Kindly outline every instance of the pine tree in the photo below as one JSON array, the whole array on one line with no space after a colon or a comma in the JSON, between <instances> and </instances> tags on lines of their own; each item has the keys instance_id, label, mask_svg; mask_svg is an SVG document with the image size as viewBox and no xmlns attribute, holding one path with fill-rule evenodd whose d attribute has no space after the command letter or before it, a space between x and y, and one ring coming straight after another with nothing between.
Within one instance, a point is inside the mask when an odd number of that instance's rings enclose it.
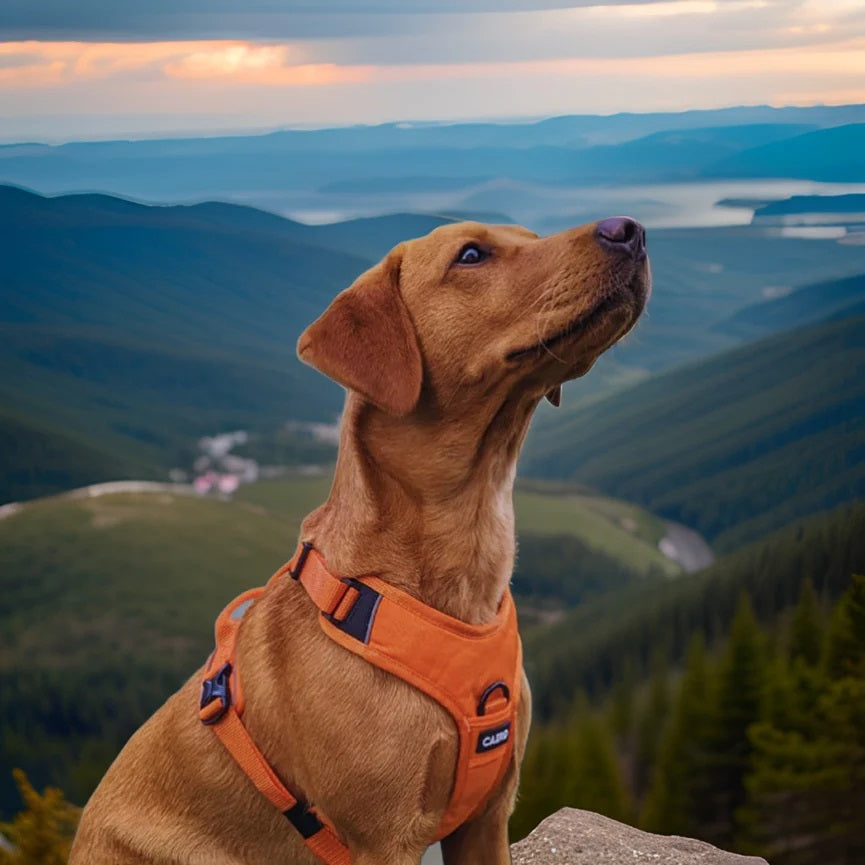
<instances>
[{"instance_id":1,"label":"pine tree","mask_svg":"<svg viewBox=\"0 0 865 865\"><path fill-rule=\"evenodd\" d=\"M590 716L583 719L573 732L571 743L571 754L570 767L564 791L565 805L597 812L622 822L631 819L632 809L617 762L612 737L608 729L595 717Z\"/></svg>"},{"instance_id":2,"label":"pine tree","mask_svg":"<svg viewBox=\"0 0 865 865\"><path fill-rule=\"evenodd\" d=\"M836 607L829 628L826 661L827 673L836 680L847 676L865 677L865 654L862 649L865 644L865 576L857 575L852 577L852 584Z\"/></svg>"},{"instance_id":3,"label":"pine tree","mask_svg":"<svg viewBox=\"0 0 865 865\"><path fill-rule=\"evenodd\" d=\"M23 771L16 769L13 774L26 808L16 816L12 822L0 825L0 834L4 835L11 845L11 850L0 849L0 865L65 865L80 812L77 808L66 802L61 791L55 788L46 788L41 795L32 787Z\"/></svg>"},{"instance_id":4,"label":"pine tree","mask_svg":"<svg viewBox=\"0 0 865 865\"><path fill-rule=\"evenodd\" d=\"M749 769L752 747L748 734L749 727L760 719L765 673L765 653L762 635L753 613L749 597L743 592L731 628L729 641L719 668L717 707L708 739L711 750L707 768L713 775L713 789L707 805L708 820L699 836L721 846L729 846L736 841L736 811L746 802L745 777Z\"/></svg>"},{"instance_id":5,"label":"pine tree","mask_svg":"<svg viewBox=\"0 0 865 865\"><path fill-rule=\"evenodd\" d=\"M670 701L666 652L656 648L652 661L652 676L650 681L648 698L641 710L637 722L633 785L635 794L638 798L643 795L648 787L654 765L657 759L659 745L669 713Z\"/></svg>"},{"instance_id":6,"label":"pine tree","mask_svg":"<svg viewBox=\"0 0 865 865\"><path fill-rule=\"evenodd\" d=\"M822 649L822 633L820 612L811 579L803 581L798 603L794 611L792 620L789 653L791 660L799 659L806 664L813 666L819 663Z\"/></svg>"},{"instance_id":7,"label":"pine tree","mask_svg":"<svg viewBox=\"0 0 865 865\"><path fill-rule=\"evenodd\" d=\"M710 673L702 634L697 634L691 640L682 679L673 710L671 722L662 740L649 791L643 809L641 825L650 831L686 835L699 834L701 825L706 822L705 807L713 781L709 771L709 737L715 700L713 682Z\"/></svg>"},{"instance_id":8,"label":"pine tree","mask_svg":"<svg viewBox=\"0 0 865 865\"><path fill-rule=\"evenodd\" d=\"M545 728L539 726L532 729L529 744L521 769L518 803L510 822L510 832L512 840L518 840L533 830L540 822L565 804L567 776L573 769L569 762L571 755L567 738L557 727Z\"/></svg>"},{"instance_id":9,"label":"pine tree","mask_svg":"<svg viewBox=\"0 0 865 865\"><path fill-rule=\"evenodd\" d=\"M794 659L788 669L788 696L781 711L774 711L767 720L752 727L749 734L754 748L751 769L747 779L748 802L738 815L755 852L763 853L774 865L856 865L865 860L865 724L865 632L857 623L865 623L865 579L855 578L852 586L837 604L828 634L825 671L805 664L800 656ZM836 675L834 682L826 673Z\"/></svg>"},{"instance_id":10,"label":"pine tree","mask_svg":"<svg viewBox=\"0 0 865 865\"><path fill-rule=\"evenodd\" d=\"M635 687L633 665L628 659L624 666L624 670L613 686L612 699L610 710L610 725L619 742L625 740L631 732L634 722Z\"/></svg>"}]
</instances>

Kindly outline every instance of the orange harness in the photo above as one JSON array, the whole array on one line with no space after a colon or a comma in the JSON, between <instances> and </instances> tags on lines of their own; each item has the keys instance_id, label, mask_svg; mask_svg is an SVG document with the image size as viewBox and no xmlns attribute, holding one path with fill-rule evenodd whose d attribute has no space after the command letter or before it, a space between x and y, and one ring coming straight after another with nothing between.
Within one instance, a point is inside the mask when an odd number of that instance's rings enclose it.
<instances>
[{"instance_id":1,"label":"orange harness","mask_svg":"<svg viewBox=\"0 0 865 865\"><path fill-rule=\"evenodd\" d=\"M331 826L288 791L251 738L241 719L244 703L235 657L237 634L245 611L274 583L287 575L301 584L320 611L319 622L324 633L350 651L423 691L451 712L459 734L458 758L450 801L434 840L441 840L477 813L500 783L510 763L513 750L513 728L522 672L521 647L511 592L506 592L495 620L488 625L470 625L446 615L374 577L340 579L328 571L321 555L308 543L302 543L294 557L274 574L267 586L246 591L225 608L215 623L216 647L205 668L200 714L201 722L210 726L255 787L288 818L313 853L327 865L350 865L350 853Z\"/></svg>"}]
</instances>

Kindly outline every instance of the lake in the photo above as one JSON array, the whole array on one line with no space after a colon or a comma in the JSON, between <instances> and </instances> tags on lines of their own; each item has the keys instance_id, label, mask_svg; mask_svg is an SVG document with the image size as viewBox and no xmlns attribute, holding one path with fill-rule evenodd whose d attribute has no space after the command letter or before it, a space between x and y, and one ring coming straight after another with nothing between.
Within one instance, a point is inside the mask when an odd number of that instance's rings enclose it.
<instances>
[{"instance_id":1,"label":"lake","mask_svg":"<svg viewBox=\"0 0 865 865\"><path fill-rule=\"evenodd\" d=\"M794 195L835 195L865 192L865 183L825 183L803 180L734 180L619 186L555 187L501 179L457 189L429 192L407 190L380 194L313 191L231 194L224 198L264 208L305 223L318 224L397 212L419 212L476 216L485 221L509 219L544 233L553 232L610 214L628 214L640 220L650 228L673 228L744 225L750 223L754 207L767 201L784 199ZM725 200L732 200L733 206L718 204Z\"/></svg>"}]
</instances>

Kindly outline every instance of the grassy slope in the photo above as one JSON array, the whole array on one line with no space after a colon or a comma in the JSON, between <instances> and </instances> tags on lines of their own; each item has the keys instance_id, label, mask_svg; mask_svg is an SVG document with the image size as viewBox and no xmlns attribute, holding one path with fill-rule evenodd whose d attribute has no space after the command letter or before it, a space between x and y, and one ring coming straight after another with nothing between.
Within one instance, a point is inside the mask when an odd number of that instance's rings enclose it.
<instances>
[{"instance_id":1,"label":"grassy slope","mask_svg":"<svg viewBox=\"0 0 865 865\"><path fill-rule=\"evenodd\" d=\"M855 316L776 336L660 376L538 428L529 442L523 466L525 474L574 478L688 524L726 548L757 537L796 518L865 495L865 450L861 447L865 420L865 319Z\"/></svg>"},{"instance_id":2,"label":"grassy slope","mask_svg":"<svg viewBox=\"0 0 865 865\"><path fill-rule=\"evenodd\" d=\"M262 581L294 550L302 518L326 498L330 480L324 475L260 483L242 488L237 501L231 503L172 494L114 494L93 498L58 497L39 500L0 522L0 596L8 602L2 607L3 629L15 649L3 655L0 667L64 664L71 660L99 663L107 647L118 654L135 653L142 634L172 644L172 663L193 664L208 641L213 617L234 592ZM532 534L568 534L589 539L607 554L637 568L665 562L653 546L664 530L660 520L626 503L560 489L546 492L536 489L516 494L520 530ZM77 634L74 647L63 639L69 629ZM668 562L667 574L679 569Z\"/></svg>"},{"instance_id":3,"label":"grassy slope","mask_svg":"<svg viewBox=\"0 0 865 865\"><path fill-rule=\"evenodd\" d=\"M295 534L282 519L254 507L168 494L115 494L92 499L47 498L0 522L0 549L2 553L2 597L15 600L15 605L5 610L4 630L10 649L3 656L3 668L102 665L108 658L145 653L168 653L170 664L194 669L206 650L216 613L236 592L261 582L294 550Z\"/></svg>"},{"instance_id":4,"label":"grassy slope","mask_svg":"<svg viewBox=\"0 0 865 865\"><path fill-rule=\"evenodd\" d=\"M73 800L82 804L121 745L142 721L203 662L212 647L212 624L221 607L243 589L264 582L294 547L294 532L280 519L250 507L164 495L115 495L91 500L43 499L0 522L0 628L4 636L0 664L1 765L24 767L38 784L59 783ZM7 814L18 802L7 770L0 775L0 808Z\"/></svg>"}]
</instances>

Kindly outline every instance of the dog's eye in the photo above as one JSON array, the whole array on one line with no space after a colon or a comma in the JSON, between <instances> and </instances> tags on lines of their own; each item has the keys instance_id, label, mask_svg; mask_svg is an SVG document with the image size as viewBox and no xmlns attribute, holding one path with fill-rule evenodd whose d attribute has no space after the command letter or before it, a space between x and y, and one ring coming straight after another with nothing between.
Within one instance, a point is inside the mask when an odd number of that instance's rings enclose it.
<instances>
[{"instance_id":1,"label":"dog's eye","mask_svg":"<svg viewBox=\"0 0 865 865\"><path fill-rule=\"evenodd\" d=\"M489 251L482 248L473 242L463 247L454 262L461 265L476 265L487 259L490 255Z\"/></svg>"}]
</instances>

